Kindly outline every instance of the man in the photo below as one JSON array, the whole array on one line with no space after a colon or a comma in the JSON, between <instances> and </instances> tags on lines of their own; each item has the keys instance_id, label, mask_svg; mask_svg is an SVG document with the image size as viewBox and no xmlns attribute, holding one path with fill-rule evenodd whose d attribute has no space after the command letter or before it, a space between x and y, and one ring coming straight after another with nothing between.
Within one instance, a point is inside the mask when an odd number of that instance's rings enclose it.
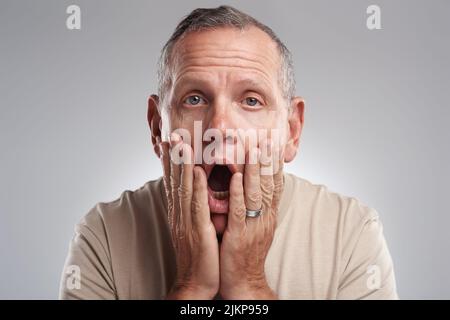
<instances>
[{"instance_id":1,"label":"man","mask_svg":"<svg viewBox=\"0 0 450 320\"><path fill-rule=\"evenodd\" d=\"M154 149L161 161L164 177L150 182L134 192L126 191L114 202L97 204L77 225L61 281L60 297L64 299L296 299L397 299L392 262L385 242L377 213L356 200L330 192L324 187L283 172L282 163L294 160L303 126L304 101L296 95L292 63L289 51L270 29L249 16L231 7L222 6L214 9L196 9L181 22L163 49L159 66L159 93L149 98L148 117ZM269 133L253 144L244 132Z\"/></svg>"}]
</instances>

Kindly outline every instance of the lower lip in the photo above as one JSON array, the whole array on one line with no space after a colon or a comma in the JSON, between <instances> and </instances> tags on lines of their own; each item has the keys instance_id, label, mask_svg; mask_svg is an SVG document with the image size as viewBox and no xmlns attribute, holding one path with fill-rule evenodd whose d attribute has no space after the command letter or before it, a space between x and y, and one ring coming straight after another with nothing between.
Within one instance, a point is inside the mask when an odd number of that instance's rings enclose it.
<instances>
[{"instance_id":1,"label":"lower lip","mask_svg":"<svg viewBox=\"0 0 450 320\"><path fill-rule=\"evenodd\" d=\"M208 202L210 210L213 213L220 214L224 214L228 213L229 207L229 203L228 199L219 200L219 199L214 198L212 193L213 191L208 187Z\"/></svg>"}]
</instances>

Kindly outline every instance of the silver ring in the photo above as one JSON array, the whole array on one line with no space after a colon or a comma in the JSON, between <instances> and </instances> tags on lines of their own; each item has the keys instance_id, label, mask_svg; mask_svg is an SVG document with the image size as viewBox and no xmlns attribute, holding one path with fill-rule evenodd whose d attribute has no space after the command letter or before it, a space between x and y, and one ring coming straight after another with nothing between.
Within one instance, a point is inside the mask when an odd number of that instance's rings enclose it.
<instances>
[{"instance_id":1,"label":"silver ring","mask_svg":"<svg viewBox=\"0 0 450 320\"><path fill-rule=\"evenodd\" d=\"M259 217L262 213L262 209L256 210L250 210L246 209L246 216L249 217L254 218Z\"/></svg>"}]
</instances>

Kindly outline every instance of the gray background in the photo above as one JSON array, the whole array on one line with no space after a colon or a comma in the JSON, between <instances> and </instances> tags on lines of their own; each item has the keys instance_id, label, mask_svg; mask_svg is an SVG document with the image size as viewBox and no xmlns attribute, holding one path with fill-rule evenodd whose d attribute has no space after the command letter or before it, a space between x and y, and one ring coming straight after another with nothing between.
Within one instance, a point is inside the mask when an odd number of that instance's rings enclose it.
<instances>
[{"instance_id":1,"label":"gray background","mask_svg":"<svg viewBox=\"0 0 450 320\"><path fill-rule=\"evenodd\" d=\"M97 202L114 200L125 189L134 189L160 175L159 162L152 152L146 120L147 95L156 91L156 61L162 46L181 17L194 8L229 3L265 22L277 32L294 54L299 94L306 98L306 118L300 156L286 169L314 182L327 185L331 190L360 199L380 213L395 266L399 292L401 298L450 298L449 165L449 116L450 66L449 24L450 1L220 1L0 1L0 17L0 298L56 298L61 271L75 223ZM66 7L71 4L80 4L82 12L82 28L79 32L66 30ZM366 27L366 7L377 3L381 8L382 30L369 31Z\"/></svg>"}]
</instances>

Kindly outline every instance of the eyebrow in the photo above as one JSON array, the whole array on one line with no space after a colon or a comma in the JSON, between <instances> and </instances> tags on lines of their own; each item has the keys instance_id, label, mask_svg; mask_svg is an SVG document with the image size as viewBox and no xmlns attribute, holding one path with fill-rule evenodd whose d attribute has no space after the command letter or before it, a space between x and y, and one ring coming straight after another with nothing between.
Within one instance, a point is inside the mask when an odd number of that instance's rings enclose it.
<instances>
[{"instance_id":1,"label":"eyebrow","mask_svg":"<svg viewBox=\"0 0 450 320\"><path fill-rule=\"evenodd\" d=\"M266 85L265 81L261 81L255 80L251 78L245 78L238 81L237 82L238 84L256 88L264 91L269 89L267 83Z\"/></svg>"},{"instance_id":2,"label":"eyebrow","mask_svg":"<svg viewBox=\"0 0 450 320\"><path fill-rule=\"evenodd\" d=\"M207 84L209 84L209 81L207 79L203 79L198 77L190 76L185 76L180 79L176 79L174 83L174 88L182 88L189 85L190 86L201 86Z\"/></svg>"}]
</instances>

